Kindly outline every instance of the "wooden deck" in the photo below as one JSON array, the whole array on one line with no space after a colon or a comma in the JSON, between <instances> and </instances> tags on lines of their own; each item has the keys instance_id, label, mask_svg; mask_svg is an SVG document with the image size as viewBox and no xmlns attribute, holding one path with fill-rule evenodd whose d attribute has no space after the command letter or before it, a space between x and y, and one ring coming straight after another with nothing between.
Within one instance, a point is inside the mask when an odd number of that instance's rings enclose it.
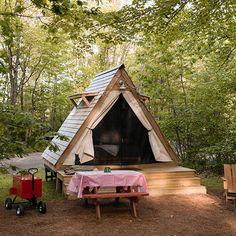
<instances>
[{"instance_id":1,"label":"wooden deck","mask_svg":"<svg viewBox=\"0 0 236 236\"><path fill-rule=\"evenodd\" d=\"M195 174L195 170L179 166L170 165L162 164L155 164L150 166L136 166L128 167L126 166L121 169L133 169L137 170L141 172L145 175L147 182L150 196L164 195L173 194L184 194L201 193L206 194L206 187L201 185L201 179ZM72 175L66 175L63 170L57 172L57 176L56 187L57 191L62 191L66 196L66 189L71 179ZM99 169L104 169L101 165ZM114 170L119 168L113 167Z\"/></svg>"}]
</instances>

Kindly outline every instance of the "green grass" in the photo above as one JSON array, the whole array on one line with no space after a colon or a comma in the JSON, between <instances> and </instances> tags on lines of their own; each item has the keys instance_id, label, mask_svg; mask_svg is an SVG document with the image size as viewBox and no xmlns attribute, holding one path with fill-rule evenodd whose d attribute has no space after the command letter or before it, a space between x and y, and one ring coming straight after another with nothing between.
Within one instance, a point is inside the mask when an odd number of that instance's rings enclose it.
<instances>
[{"instance_id":1,"label":"green grass","mask_svg":"<svg viewBox=\"0 0 236 236\"><path fill-rule=\"evenodd\" d=\"M201 177L202 185L206 186L208 188L206 189L222 190L223 190L223 179L222 181L221 177L217 176L210 176L204 177L206 176L199 176Z\"/></svg>"},{"instance_id":2,"label":"green grass","mask_svg":"<svg viewBox=\"0 0 236 236\"><path fill-rule=\"evenodd\" d=\"M5 199L8 195L9 190L8 192L8 190L12 184L12 179L11 175L7 174L2 174L1 172L0 177L0 203L4 202Z\"/></svg>"},{"instance_id":3,"label":"green grass","mask_svg":"<svg viewBox=\"0 0 236 236\"><path fill-rule=\"evenodd\" d=\"M45 173L43 169L42 169L36 174L41 177L43 181L43 194L41 199L46 201L49 200L53 200L64 199L63 195L61 194L63 193L60 193L56 192L55 187L55 181L52 181L46 182L45 177Z\"/></svg>"},{"instance_id":4,"label":"green grass","mask_svg":"<svg viewBox=\"0 0 236 236\"><path fill-rule=\"evenodd\" d=\"M47 182L45 181L45 177L44 170L42 169L40 169L38 173L35 175L41 177L43 181L43 193L41 199L45 201L52 200L57 200L62 199L64 198L61 193L57 193L55 189L55 181L51 181ZM14 176L10 174L0 173L0 203L5 201L4 200L9 196L9 189L12 185L12 176Z\"/></svg>"}]
</instances>

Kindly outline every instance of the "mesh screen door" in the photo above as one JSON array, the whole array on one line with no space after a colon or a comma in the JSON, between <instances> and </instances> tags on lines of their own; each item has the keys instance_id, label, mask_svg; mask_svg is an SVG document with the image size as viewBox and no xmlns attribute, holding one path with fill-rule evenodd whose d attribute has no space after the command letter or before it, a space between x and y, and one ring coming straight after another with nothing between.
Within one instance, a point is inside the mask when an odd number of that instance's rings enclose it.
<instances>
[{"instance_id":1,"label":"mesh screen door","mask_svg":"<svg viewBox=\"0 0 236 236\"><path fill-rule=\"evenodd\" d=\"M85 164L100 165L108 165L115 164L119 165L128 164L137 164L154 163L156 162L149 143L148 134L147 130L143 126L130 107L122 95L121 95L115 104L106 115L93 131L93 141L95 153L95 158L91 161Z\"/></svg>"}]
</instances>

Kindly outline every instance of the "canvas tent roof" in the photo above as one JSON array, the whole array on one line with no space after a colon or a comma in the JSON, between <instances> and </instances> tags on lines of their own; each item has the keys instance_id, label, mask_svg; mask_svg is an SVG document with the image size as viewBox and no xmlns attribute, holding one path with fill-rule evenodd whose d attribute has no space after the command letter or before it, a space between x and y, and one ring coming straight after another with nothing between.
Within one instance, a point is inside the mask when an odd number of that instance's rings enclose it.
<instances>
[{"instance_id":1,"label":"canvas tent roof","mask_svg":"<svg viewBox=\"0 0 236 236\"><path fill-rule=\"evenodd\" d=\"M66 165L70 165L75 154L79 154L82 163L93 159L94 155L92 135L92 131L107 113L115 103L121 94L122 94L144 127L148 130L149 139L156 161L171 161L175 158L175 154L171 148L155 122L153 124L153 117L150 123L150 114L148 119L144 110L140 106L140 102L137 98L138 93L134 90L134 86L124 69L124 64L106 71L98 74L91 82L90 86L85 91L85 93L96 93L88 108L81 98L79 101L77 107L74 107L58 131L60 133L67 136L70 140L66 141L62 141L55 137L53 138L52 142L58 146L60 150L56 152L50 151L48 147L43 154L43 158L52 165L57 165L60 159L63 159L62 163ZM129 89L121 90L118 89L114 90L115 82L120 81L120 78L125 79L126 77L126 85ZM86 123L86 127L82 130L83 123ZM77 137L80 130L80 138ZM63 156L64 154L64 158L60 158Z\"/></svg>"}]
</instances>

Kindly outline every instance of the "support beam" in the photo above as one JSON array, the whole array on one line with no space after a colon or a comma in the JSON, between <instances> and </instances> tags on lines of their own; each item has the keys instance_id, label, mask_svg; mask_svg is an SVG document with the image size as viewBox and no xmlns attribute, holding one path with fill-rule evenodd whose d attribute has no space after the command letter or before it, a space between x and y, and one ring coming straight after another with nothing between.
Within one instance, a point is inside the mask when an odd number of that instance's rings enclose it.
<instances>
[{"instance_id":1,"label":"support beam","mask_svg":"<svg viewBox=\"0 0 236 236\"><path fill-rule=\"evenodd\" d=\"M89 108L90 104L89 99L90 101L99 93L95 92L93 93L80 93L72 95L68 97L75 107L77 107L77 103L76 103L75 99L82 98L82 99Z\"/></svg>"}]
</instances>

